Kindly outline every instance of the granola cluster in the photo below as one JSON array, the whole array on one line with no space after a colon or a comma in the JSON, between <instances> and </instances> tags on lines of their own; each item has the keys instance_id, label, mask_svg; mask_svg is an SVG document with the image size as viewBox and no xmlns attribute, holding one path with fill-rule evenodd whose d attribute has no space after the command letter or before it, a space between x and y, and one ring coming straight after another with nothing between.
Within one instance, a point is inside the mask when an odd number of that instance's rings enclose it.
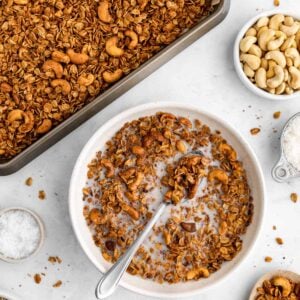
<instances>
[{"instance_id":1,"label":"granola cluster","mask_svg":"<svg viewBox=\"0 0 300 300\"><path fill-rule=\"evenodd\" d=\"M224 139L219 132L212 132L210 128L198 120L194 121L168 113L161 112L154 115L143 117L125 124L107 143L105 151L98 152L88 166L87 183L83 190L84 209L83 214L92 233L94 241L107 261L115 262L133 242L156 210L161 201L169 202L167 209L133 259L127 271L132 274L161 283L165 282L174 283L206 277L220 268L223 262L232 260L242 248L242 236L251 222L253 213L253 203L247 181L246 173L241 162L237 160L237 153Z\"/></svg>"},{"instance_id":2,"label":"granola cluster","mask_svg":"<svg viewBox=\"0 0 300 300\"><path fill-rule=\"evenodd\" d=\"M296 300L300 299L300 283L293 282L293 281L285 277L281 276L277 276L275 277L274 277L269 280L265 280L262 285L262 287L257 288L257 295L255 299L256 300Z\"/></svg>"},{"instance_id":3,"label":"granola cluster","mask_svg":"<svg viewBox=\"0 0 300 300\"><path fill-rule=\"evenodd\" d=\"M208 15L212 10L211 1L201 0L102 0L98 1L90 0L2 0L0 4L0 160L8 159L16 155L46 133L80 109L116 81L139 66L198 22L200 18Z\"/></svg>"}]
</instances>

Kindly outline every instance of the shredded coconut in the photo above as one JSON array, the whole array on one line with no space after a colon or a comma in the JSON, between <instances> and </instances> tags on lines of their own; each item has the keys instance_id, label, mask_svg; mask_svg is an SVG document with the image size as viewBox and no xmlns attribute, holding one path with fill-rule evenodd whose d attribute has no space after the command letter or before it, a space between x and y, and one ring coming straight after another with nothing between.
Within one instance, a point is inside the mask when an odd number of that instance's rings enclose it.
<instances>
[{"instance_id":1,"label":"shredded coconut","mask_svg":"<svg viewBox=\"0 0 300 300\"><path fill-rule=\"evenodd\" d=\"M283 144L283 148L286 158L290 164L300 171L300 116L298 116L290 123L285 131L284 135Z\"/></svg>"},{"instance_id":2,"label":"shredded coconut","mask_svg":"<svg viewBox=\"0 0 300 300\"><path fill-rule=\"evenodd\" d=\"M32 254L37 248L41 237L39 226L37 222L31 214L25 211L16 209L8 211L0 216L0 253L8 258L16 259L20 259L25 258Z\"/></svg>"}]
</instances>

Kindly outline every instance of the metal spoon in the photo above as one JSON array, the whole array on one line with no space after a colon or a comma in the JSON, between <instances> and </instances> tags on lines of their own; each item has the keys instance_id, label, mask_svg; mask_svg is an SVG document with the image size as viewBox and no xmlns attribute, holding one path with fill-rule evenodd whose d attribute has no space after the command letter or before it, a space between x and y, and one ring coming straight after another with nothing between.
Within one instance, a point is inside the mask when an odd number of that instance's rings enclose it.
<instances>
[{"instance_id":1,"label":"metal spoon","mask_svg":"<svg viewBox=\"0 0 300 300\"><path fill-rule=\"evenodd\" d=\"M156 223L169 204L169 203L163 201L158 208L154 215L147 224L144 229L139 236L127 250L119 259L103 276L100 280L96 287L95 292L97 299L104 299L112 294L118 286L119 282L131 261L133 257L138 249L150 232L155 223ZM191 155L199 155L203 156L203 153L200 151L193 151L183 156L184 157Z\"/></svg>"}]
</instances>

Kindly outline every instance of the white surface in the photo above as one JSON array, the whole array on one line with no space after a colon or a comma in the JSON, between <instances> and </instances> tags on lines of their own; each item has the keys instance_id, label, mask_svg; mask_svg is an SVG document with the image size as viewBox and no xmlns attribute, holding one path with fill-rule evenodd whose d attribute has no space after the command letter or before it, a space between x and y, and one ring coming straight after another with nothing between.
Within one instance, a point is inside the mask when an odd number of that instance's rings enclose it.
<instances>
[{"instance_id":1,"label":"white surface","mask_svg":"<svg viewBox=\"0 0 300 300\"><path fill-rule=\"evenodd\" d=\"M215 116L189 104L182 104L174 102L156 102L137 106L122 113L110 120L97 131L88 142L80 154L73 171L70 186L69 198L70 214L72 224L80 243L90 259L99 270L103 272L107 271L110 266L103 258L92 239L83 214L83 206L86 205L82 200L82 189L86 186L88 165L98 151L104 151L107 141L126 123L144 116L152 115L158 112L165 111L185 117L191 120L199 119L213 130L222 130L222 135L236 150L246 169L249 183L253 198L253 202L255 209L252 223L247 230L247 234L243 236L244 244L244 248L234 260L223 265L222 269L210 276L208 279L200 281L191 281L184 283L173 285L166 284L160 285L149 280L145 280L125 273L121 281L121 285L141 294L163 298L169 297L176 298L181 298L184 296L191 296L212 287L232 274L249 255L258 237L258 233L261 232L262 222L265 210L264 182L262 172L254 153L242 136L237 133L234 128ZM168 207L165 212L164 217L167 213L172 207Z\"/></svg>"},{"instance_id":2,"label":"white surface","mask_svg":"<svg viewBox=\"0 0 300 300\"><path fill-rule=\"evenodd\" d=\"M268 202L266 222L262 234L254 251L244 264L236 271L234 275L221 284L199 296L186 298L190 300L246 300L254 282L266 271L281 268L300 270L300 202L293 204L289 198L290 192L296 192L300 195L300 180L282 184L273 181L270 174L271 168L278 158L279 148L279 132L273 133L273 127L280 131L288 118L300 110L300 101L282 102L273 102L257 97L243 86L235 73L232 58L232 47L238 31L247 20L263 10L273 9L273 0L232 0L231 10L226 20L219 26L191 46L116 101L111 105L17 173L13 175L0 178L0 207L17 206L21 205L35 210L44 220L46 229L46 240L41 252L32 260L16 265L0 262L0 289L10 290L24 300L56 299L94 300L94 288L99 277L99 273L83 252L76 240L71 227L68 212L68 188L71 172L78 155L85 143L98 128L117 113L138 104L155 101L175 101L194 104L222 117L240 131L253 147L263 168L267 187ZM150 300L121 288L109 299L136 300ZM300 1L290 0L282 0L281 8L295 11L300 9ZM32 274L45 271L46 275L39 286L27 274ZM47 261L49 255L59 255L63 260L62 264L52 265ZM43 201L38 199L38 189L44 189L48 198ZM261 133L256 136L251 136L249 130L254 127L261 127ZM28 176L32 176L34 181L32 187L25 186L24 181ZM281 246L277 245L273 239L278 236L282 237L285 243ZM55 289L51 285L59 279L63 280L63 286ZM272 116L274 111L282 111L282 117L275 121ZM273 263L265 263L263 258L268 255L273 257ZM277 225L277 231L272 231L272 225Z\"/></svg>"},{"instance_id":3,"label":"white surface","mask_svg":"<svg viewBox=\"0 0 300 300\"><path fill-rule=\"evenodd\" d=\"M249 29L261 18L266 16L270 17L276 14L290 15L291 16L298 20L300 19L300 11L284 10L277 8L277 9L273 9L269 11L265 11L261 13L256 15L248 21L245 24L239 32L236 38L234 48L234 65L238 75L240 79L247 88L255 94L260 97L264 97L264 98L276 101L285 101L298 98L300 97L300 92L298 91L290 95L286 94L276 95L277 94L272 94L260 88L253 84L250 80L245 74L242 67L240 60L240 42L243 38L248 29Z\"/></svg>"}]
</instances>

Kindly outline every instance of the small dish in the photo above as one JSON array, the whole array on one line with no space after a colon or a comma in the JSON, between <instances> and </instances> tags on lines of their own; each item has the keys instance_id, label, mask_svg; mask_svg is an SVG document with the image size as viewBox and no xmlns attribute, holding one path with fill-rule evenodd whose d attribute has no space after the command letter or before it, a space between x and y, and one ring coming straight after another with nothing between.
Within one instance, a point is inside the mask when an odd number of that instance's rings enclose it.
<instances>
[{"instance_id":1,"label":"small dish","mask_svg":"<svg viewBox=\"0 0 300 300\"><path fill-rule=\"evenodd\" d=\"M284 145L283 147L284 136L287 128L292 121L296 118L300 117L300 112L291 117L287 122L284 127L281 134L280 141L280 157L278 161L275 165L272 170L272 178L278 182L284 182L290 179L300 177L300 171L298 170L288 161L284 152Z\"/></svg>"},{"instance_id":2,"label":"small dish","mask_svg":"<svg viewBox=\"0 0 300 300\"><path fill-rule=\"evenodd\" d=\"M23 211L29 214L36 222L39 228L40 234L40 239L38 244L34 251L26 257L18 259L11 258L6 256L1 253L0 254L0 259L6 262L11 263L17 263L26 261L33 257L34 255L38 253L41 248L44 241L45 236L45 232L43 223L39 216L34 212L26 208L20 207L11 207L0 210L0 216L8 212L15 210Z\"/></svg>"},{"instance_id":3,"label":"small dish","mask_svg":"<svg viewBox=\"0 0 300 300\"><path fill-rule=\"evenodd\" d=\"M100 272L104 273L112 266L102 256L99 248L95 245L83 214L82 190L86 183L87 166L97 151L103 150L108 140L127 122L149 115L164 111L192 119L198 119L209 126L212 130L221 130L223 136L238 152L247 172L250 187L252 191L254 210L253 220L243 238L244 243L241 252L231 261L224 264L222 268L205 280L193 281L175 284L159 284L153 281L143 279L137 276L133 276L127 273L122 278L120 285L132 291L140 294L160 298L181 298L195 295L215 285L225 278L233 273L249 255L255 244L261 229L265 210L265 193L264 180L260 166L256 157L253 151L245 140L235 129L218 117L186 103L182 104L174 102L159 102L157 103L150 103L134 107L119 114L98 129L85 146L78 158L73 171L70 183L69 192L69 209L71 222L76 236L83 250L94 265L98 268Z\"/></svg>"},{"instance_id":4,"label":"small dish","mask_svg":"<svg viewBox=\"0 0 300 300\"><path fill-rule=\"evenodd\" d=\"M290 95L275 95L261 89L253 84L245 74L242 68L240 61L240 50L239 46L240 42L249 28L258 21L261 17L265 17L265 16L269 17L276 14L281 14L291 16L296 19L300 20L300 13L295 12L291 12L280 10L274 10L270 11L266 11L254 17L247 22L242 28L239 32L237 36L234 44L233 57L235 69L239 78L246 87L255 94L266 99L278 101L296 99L294 98L300 97L300 91L294 93Z\"/></svg>"},{"instance_id":5,"label":"small dish","mask_svg":"<svg viewBox=\"0 0 300 300\"><path fill-rule=\"evenodd\" d=\"M291 271L283 270L276 270L267 273L260 277L253 287L249 297L249 300L255 300L257 293L257 288L261 287L263 283L265 280L269 280L272 278L277 276L284 277L293 281L294 282L300 282L300 275Z\"/></svg>"}]
</instances>

